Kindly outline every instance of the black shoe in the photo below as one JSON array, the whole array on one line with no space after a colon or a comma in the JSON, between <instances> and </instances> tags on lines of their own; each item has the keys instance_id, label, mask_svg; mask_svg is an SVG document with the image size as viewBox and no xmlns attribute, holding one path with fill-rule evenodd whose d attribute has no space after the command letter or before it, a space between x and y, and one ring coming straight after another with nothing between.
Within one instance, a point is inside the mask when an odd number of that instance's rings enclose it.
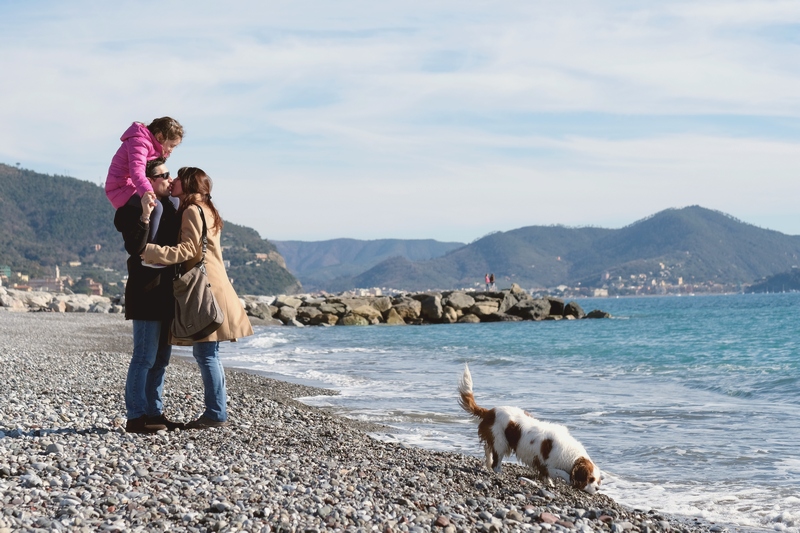
<instances>
[{"instance_id":1,"label":"black shoe","mask_svg":"<svg viewBox=\"0 0 800 533\"><path fill-rule=\"evenodd\" d=\"M130 433L145 434L149 434L168 429L166 425L159 423L153 423L149 422L148 417L144 415L135 419L128 419L126 425L126 432Z\"/></svg>"},{"instance_id":2,"label":"black shoe","mask_svg":"<svg viewBox=\"0 0 800 533\"><path fill-rule=\"evenodd\" d=\"M147 424L164 425L168 431L173 431L177 429L185 429L186 425L185 423L170 421L163 413L156 416L147 417Z\"/></svg>"},{"instance_id":3,"label":"black shoe","mask_svg":"<svg viewBox=\"0 0 800 533\"><path fill-rule=\"evenodd\" d=\"M229 426L229 421L216 421L211 419L204 416L202 416L197 419L193 421L186 424L186 429L203 429L223 427Z\"/></svg>"}]
</instances>

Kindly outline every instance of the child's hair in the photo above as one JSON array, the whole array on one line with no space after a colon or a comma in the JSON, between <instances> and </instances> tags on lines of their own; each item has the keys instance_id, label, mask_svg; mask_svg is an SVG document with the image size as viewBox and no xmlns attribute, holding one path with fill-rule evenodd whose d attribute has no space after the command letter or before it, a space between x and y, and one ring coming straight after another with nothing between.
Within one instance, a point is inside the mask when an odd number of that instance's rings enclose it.
<instances>
[{"instance_id":1,"label":"child's hair","mask_svg":"<svg viewBox=\"0 0 800 533\"><path fill-rule=\"evenodd\" d=\"M221 231L224 223L220 216L211 199L211 192L213 185L211 178L201 169L194 167L183 167L178 170L177 178L181 183L181 188L185 196L180 203L179 213L182 214L189 206L198 204L201 201L206 204L211 213L212 223L207 217L206 219L208 226L214 226L217 232Z\"/></svg>"},{"instance_id":2,"label":"child's hair","mask_svg":"<svg viewBox=\"0 0 800 533\"><path fill-rule=\"evenodd\" d=\"M169 117L162 117L153 120L147 127L150 132L154 135L161 134L164 140L168 140L183 139L184 133L183 126L176 120Z\"/></svg>"},{"instance_id":3,"label":"child's hair","mask_svg":"<svg viewBox=\"0 0 800 533\"><path fill-rule=\"evenodd\" d=\"M145 176L151 179L154 175L154 169L157 167L166 163L166 160L162 157L160 157L146 162Z\"/></svg>"}]
</instances>

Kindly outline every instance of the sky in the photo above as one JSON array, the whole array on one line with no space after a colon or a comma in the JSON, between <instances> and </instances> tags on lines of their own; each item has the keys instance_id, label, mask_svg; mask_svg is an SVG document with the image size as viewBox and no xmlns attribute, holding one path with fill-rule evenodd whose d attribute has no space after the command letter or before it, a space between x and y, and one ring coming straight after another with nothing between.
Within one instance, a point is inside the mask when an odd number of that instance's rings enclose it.
<instances>
[{"instance_id":1,"label":"sky","mask_svg":"<svg viewBox=\"0 0 800 533\"><path fill-rule=\"evenodd\" d=\"M182 166L200 166L214 179L213 197L224 219L254 228L266 239L314 241L345 237L360 239L394 238L470 242L490 233L534 225L619 228L665 209L697 205L721 211L745 222L792 235L800 235L800 1L740 1L430 1L193 1L135 2L0 0L0 162L44 173L66 175L102 185L122 133L132 123L169 115L182 123L187 135L167 162L173 173Z\"/></svg>"}]
</instances>

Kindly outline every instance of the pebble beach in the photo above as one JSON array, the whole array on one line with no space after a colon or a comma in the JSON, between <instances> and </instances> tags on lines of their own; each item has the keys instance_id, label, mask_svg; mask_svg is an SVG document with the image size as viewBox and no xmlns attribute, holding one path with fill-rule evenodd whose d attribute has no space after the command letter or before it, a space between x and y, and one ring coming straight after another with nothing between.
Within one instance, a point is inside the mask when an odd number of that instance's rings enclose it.
<instances>
[{"instance_id":1,"label":"pebble beach","mask_svg":"<svg viewBox=\"0 0 800 533\"><path fill-rule=\"evenodd\" d=\"M132 343L131 324L118 314L0 312L0 533L15 531L416 531L608 531L612 532L721 531L725 528L661 514L656 510L626 509L601 493L590 496L556 480L553 485L533 479L530 469L507 463L499 475L485 469L480 458L419 449L370 437L381 430L304 404L298 398L337 392L282 382L251 373L226 369L231 426L201 431L174 431L145 436L125 433L124 384ZM189 422L202 411L202 384L195 364L174 357L166 375L165 412L172 420Z\"/></svg>"}]
</instances>

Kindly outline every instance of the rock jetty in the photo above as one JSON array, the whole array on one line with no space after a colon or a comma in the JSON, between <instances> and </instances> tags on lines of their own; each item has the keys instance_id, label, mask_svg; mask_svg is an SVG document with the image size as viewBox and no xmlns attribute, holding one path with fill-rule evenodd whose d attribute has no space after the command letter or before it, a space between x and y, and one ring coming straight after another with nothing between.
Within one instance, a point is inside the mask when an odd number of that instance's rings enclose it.
<instances>
[{"instance_id":1,"label":"rock jetty","mask_svg":"<svg viewBox=\"0 0 800 533\"><path fill-rule=\"evenodd\" d=\"M25 291L0 287L0 311L33 312L61 312L120 313L124 312L124 301L101 296L69 293L52 293L44 291Z\"/></svg>"},{"instance_id":2,"label":"rock jetty","mask_svg":"<svg viewBox=\"0 0 800 533\"><path fill-rule=\"evenodd\" d=\"M437 324L493 322L511 322L527 320L569 320L589 318L609 318L609 314L599 309L586 313L576 301L569 302L553 297L536 298L515 284L508 290L477 292L458 291L430 292L393 296L371 296L365 297L331 296L283 295L275 297L243 296L245 308L249 315L268 324L282 324L298 326Z\"/></svg>"},{"instance_id":3,"label":"rock jetty","mask_svg":"<svg viewBox=\"0 0 800 533\"><path fill-rule=\"evenodd\" d=\"M374 296L366 297L334 295L319 296L313 295L241 296L240 300L254 323L264 325L287 325L300 326L436 324L554 320L570 320L590 318L609 318L609 314L599 309L586 313L578 303L548 296L536 298L514 284L510 289L497 291L453 291L404 294L396 296ZM79 294L52 293L41 291L22 291L0 287L0 311L35 312L55 312L124 313L124 297L112 298Z\"/></svg>"}]
</instances>

